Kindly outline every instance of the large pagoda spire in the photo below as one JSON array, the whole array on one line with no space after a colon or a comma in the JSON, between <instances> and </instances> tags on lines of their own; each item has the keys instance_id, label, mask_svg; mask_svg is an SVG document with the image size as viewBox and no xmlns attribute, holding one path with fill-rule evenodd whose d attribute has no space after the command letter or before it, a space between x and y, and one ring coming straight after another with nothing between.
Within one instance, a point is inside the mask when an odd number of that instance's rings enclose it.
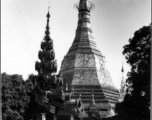
<instances>
[{"instance_id":1,"label":"large pagoda spire","mask_svg":"<svg viewBox=\"0 0 152 120\"><path fill-rule=\"evenodd\" d=\"M109 112L109 108L111 108L117 102L119 95L118 91L113 84L112 80L108 71L106 70L105 65L105 59L98 48L97 47L93 37L90 19L91 15L90 14L94 7L94 4L90 2L87 0L80 0L79 3L75 4L75 8L78 10L78 25L77 25L75 37L73 43L68 52L64 58L61 65L60 73L62 74L64 83L63 84L64 91L66 88L66 84L68 84L68 87L69 91L73 89L74 89L72 99L76 99L79 97L79 93L81 93L81 98L84 105L85 110L89 109L90 103L90 99L94 96L93 102L92 103L97 105L99 110L105 110L103 116L110 115L108 114L113 115ZM92 90L94 91L92 96Z\"/></svg>"},{"instance_id":2,"label":"large pagoda spire","mask_svg":"<svg viewBox=\"0 0 152 120\"><path fill-rule=\"evenodd\" d=\"M86 0L80 0L80 2L76 4L75 3L75 7L78 11L78 23L76 31L76 35L73 43L70 49L69 50L68 54L76 53L76 52L80 53L84 52L82 53L94 53L99 55L102 56L101 52L100 52L96 46L96 43L94 42L94 38L92 34L93 33L91 27L90 17L91 17L90 13L95 7L96 6L92 3Z\"/></svg>"},{"instance_id":3,"label":"large pagoda spire","mask_svg":"<svg viewBox=\"0 0 152 120\"><path fill-rule=\"evenodd\" d=\"M40 60L40 62L36 62L35 67L36 71L38 71L38 74L43 76L43 77L47 78L47 79L57 71L57 66L55 58L55 55L53 47L53 41L50 36L50 31L49 22L50 16L49 9L48 7L48 12L46 16L47 17L47 21L45 33L43 40L41 43L41 50L39 52L38 56Z\"/></svg>"},{"instance_id":4,"label":"large pagoda spire","mask_svg":"<svg viewBox=\"0 0 152 120\"><path fill-rule=\"evenodd\" d=\"M62 62L61 69L61 73L65 72L63 71L71 70L75 68L75 74L78 74L79 72L80 76L78 80L78 78L71 78L73 79L70 83L72 82L72 85L80 85L78 84L85 85L97 85L101 84L102 87L107 87L111 89L115 88L112 83L111 78L108 71L105 68L105 62L104 57L101 53L99 49L97 47L93 37L92 32L90 18L90 13L94 8L95 7L94 4L86 0L80 0L80 2L76 4L75 3L75 7L78 11L78 24L77 26L75 38L72 45L69 50L67 54ZM78 75L76 75L73 77L78 77ZM71 75L67 75L71 77L73 76ZM93 74L92 75L92 76L89 75Z\"/></svg>"}]
</instances>

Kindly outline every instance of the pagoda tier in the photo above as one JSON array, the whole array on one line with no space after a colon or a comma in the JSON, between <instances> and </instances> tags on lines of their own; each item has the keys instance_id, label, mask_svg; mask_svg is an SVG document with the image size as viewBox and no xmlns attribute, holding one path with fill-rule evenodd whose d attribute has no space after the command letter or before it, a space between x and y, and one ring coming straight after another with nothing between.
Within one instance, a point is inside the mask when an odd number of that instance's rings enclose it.
<instances>
[{"instance_id":1,"label":"pagoda tier","mask_svg":"<svg viewBox=\"0 0 152 120\"><path fill-rule=\"evenodd\" d=\"M90 21L90 11L94 8L94 4L86 0L80 0L79 4L75 4L75 6L78 10L79 12L78 17L78 25L76 31L76 35L72 45L63 60L61 66L60 73L62 73L64 90L68 89L69 90L73 91L73 98L78 98L78 94L81 93L81 98L84 105L84 109L87 110L90 104L92 90L93 90L95 102L97 107L105 114L102 116L108 116L112 113L110 113L111 109L117 101L118 97L119 97L119 93L118 89L115 88L113 84L109 73L105 68L105 62L104 57L101 53L97 47L93 37L92 32Z\"/></svg>"}]
</instances>

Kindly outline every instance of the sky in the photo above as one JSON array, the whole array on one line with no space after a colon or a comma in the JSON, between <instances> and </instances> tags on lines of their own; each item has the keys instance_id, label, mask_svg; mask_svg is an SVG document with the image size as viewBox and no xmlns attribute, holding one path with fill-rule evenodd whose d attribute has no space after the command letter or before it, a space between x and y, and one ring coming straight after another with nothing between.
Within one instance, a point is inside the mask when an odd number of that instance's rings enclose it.
<instances>
[{"instance_id":1,"label":"sky","mask_svg":"<svg viewBox=\"0 0 152 120\"><path fill-rule=\"evenodd\" d=\"M1 73L5 72L8 74L19 74L23 76L24 80L28 79L28 75L32 73L37 74L35 70L35 63L38 59L38 52L40 49L40 44L43 39L47 20L46 15L48 11L48 1L51 8L50 9L51 18L50 19L50 26L51 38L53 39L56 58L58 66L58 71L60 70L60 66L64 56L66 55L74 40L77 26L78 18L78 11L74 8L74 4L79 2L79 0L1 0L1 65ZM122 61L124 68L124 77L127 78L127 73L130 69L130 66L126 62L124 55L122 53L124 45L128 44L129 38L133 37L135 31L145 25L149 25L151 21L151 0L91 0L89 1L95 4L95 9L91 13L91 27L93 31L93 35L98 48L105 57L106 63L106 67L110 73L114 85L118 88L120 87L120 83L122 76L121 70L122 66Z\"/></svg>"}]
</instances>

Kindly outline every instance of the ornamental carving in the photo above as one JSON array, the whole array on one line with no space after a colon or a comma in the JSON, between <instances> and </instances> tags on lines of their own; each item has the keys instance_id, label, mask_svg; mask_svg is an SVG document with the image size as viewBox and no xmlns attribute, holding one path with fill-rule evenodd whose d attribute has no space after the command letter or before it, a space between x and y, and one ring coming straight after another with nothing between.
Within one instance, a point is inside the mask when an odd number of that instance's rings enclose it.
<instances>
[{"instance_id":1,"label":"ornamental carving","mask_svg":"<svg viewBox=\"0 0 152 120\"><path fill-rule=\"evenodd\" d=\"M94 61L93 55L89 54L77 54L76 61L75 62L75 66L78 67L84 68L87 67L95 67L95 59Z\"/></svg>"}]
</instances>

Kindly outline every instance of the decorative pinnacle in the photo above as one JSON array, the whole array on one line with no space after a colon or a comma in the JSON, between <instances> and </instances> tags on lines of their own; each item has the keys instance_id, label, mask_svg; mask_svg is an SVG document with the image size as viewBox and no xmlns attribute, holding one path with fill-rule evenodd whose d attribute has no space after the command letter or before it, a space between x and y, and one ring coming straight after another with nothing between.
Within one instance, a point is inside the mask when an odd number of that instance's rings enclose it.
<instances>
[{"instance_id":1,"label":"decorative pinnacle","mask_svg":"<svg viewBox=\"0 0 152 120\"><path fill-rule=\"evenodd\" d=\"M49 17L50 19L49 9L50 7L48 2L48 12L46 18L47 16L47 22L45 34L45 38L49 38L50 40L50 35L49 37L50 33L49 28L50 30L49 23Z\"/></svg>"},{"instance_id":2,"label":"decorative pinnacle","mask_svg":"<svg viewBox=\"0 0 152 120\"><path fill-rule=\"evenodd\" d=\"M122 63L122 68L121 72L124 72L123 65L123 61Z\"/></svg>"}]
</instances>

